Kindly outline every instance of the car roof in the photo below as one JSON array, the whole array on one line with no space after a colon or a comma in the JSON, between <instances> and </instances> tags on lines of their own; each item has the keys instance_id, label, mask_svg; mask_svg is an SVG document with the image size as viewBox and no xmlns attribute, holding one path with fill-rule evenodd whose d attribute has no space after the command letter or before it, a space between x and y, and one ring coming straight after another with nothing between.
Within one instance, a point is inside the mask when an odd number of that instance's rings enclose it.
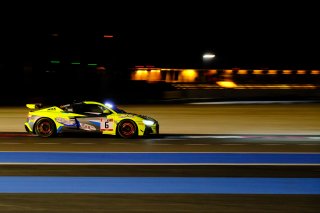
<instances>
[{"instance_id":1,"label":"car roof","mask_svg":"<svg viewBox=\"0 0 320 213\"><path fill-rule=\"evenodd\" d=\"M104 104L99 102L93 101L78 101L80 102L75 102L72 104L93 104L100 105L104 105Z\"/></svg>"}]
</instances>

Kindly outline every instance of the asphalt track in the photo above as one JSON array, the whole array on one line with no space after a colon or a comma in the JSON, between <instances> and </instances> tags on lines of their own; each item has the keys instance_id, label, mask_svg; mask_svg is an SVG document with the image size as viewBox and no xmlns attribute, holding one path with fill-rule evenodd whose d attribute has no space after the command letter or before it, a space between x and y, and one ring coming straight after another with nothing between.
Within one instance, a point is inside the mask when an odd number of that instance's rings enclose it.
<instances>
[{"instance_id":1,"label":"asphalt track","mask_svg":"<svg viewBox=\"0 0 320 213\"><path fill-rule=\"evenodd\" d=\"M215 105L184 104L182 105L130 105L118 106L127 111L152 116L158 120L160 124L160 130L161 134L258 134L263 134L314 135L319 135L320 129L320 103L298 103L294 104L282 103L277 104L237 104ZM4 107L0 108L0 132L25 132L24 125L28 110L25 106L19 107Z\"/></svg>"},{"instance_id":2,"label":"asphalt track","mask_svg":"<svg viewBox=\"0 0 320 213\"><path fill-rule=\"evenodd\" d=\"M107 137L75 135L66 135L60 138L48 139L26 136L20 124L24 122L25 109L21 108L0 110L0 127L4 127L0 136L1 163L0 172L2 183L30 183L33 189L39 186L35 180L40 177L46 187L51 182L53 187L57 178L90 178L88 183L93 184L92 177L105 178L113 178L110 182L126 179L127 189L145 189L146 181L154 181L154 185L172 184L173 178L179 178L179 183L170 188L185 184L193 193L173 193L169 191L132 193L79 193L71 187L74 193L52 193L52 189L45 193L30 193L30 189L25 185L29 193L0 193L0 212L146 212L318 212L320 205L319 185L320 167L317 162L320 144L319 104L271 105L181 106L129 106L130 111L150 115L160 120L162 136L153 138L125 140L108 136ZM56 162L50 165L41 164L45 158L36 157L32 164L15 163L11 155L22 155L26 152L37 154L45 152L53 153L62 152L99 152L106 153L119 152L117 156L127 153L157 153L198 154L212 153L215 160L218 155L223 156L224 161L209 165L190 165L191 162L166 165L146 164L140 165L126 164L116 165L116 163L99 165L89 164L60 164ZM202 183L209 183L213 190L220 189L213 184L220 184L221 187L229 185L235 193L223 191L217 192L195 193L198 188L190 182L184 182L184 178L195 181L202 180ZM303 159L296 158L293 164L283 163L298 155ZM140 185L133 181L132 177L143 181ZM262 155L269 163L258 161ZM282 161L277 163L278 159L273 157L282 155ZM260 184L281 184L279 185L266 185L264 189ZM291 182L291 190L297 189L296 194L289 191ZM225 162L233 156L237 160ZM278 189L283 189L284 194L276 191ZM140 157L128 157L126 159L136 159ZM248 162L250 158L257 163ZM185 159L180 156L173 159ZM316 162L310 163L311 157ZM257 190L262 188L262 194ZM235 157L238 153L242 157ZM268 186L271 193L267 193ZM198 160L200 155L193 159ZM58 179L63 181L71 179Z\"/></svg>"}]
</instances>

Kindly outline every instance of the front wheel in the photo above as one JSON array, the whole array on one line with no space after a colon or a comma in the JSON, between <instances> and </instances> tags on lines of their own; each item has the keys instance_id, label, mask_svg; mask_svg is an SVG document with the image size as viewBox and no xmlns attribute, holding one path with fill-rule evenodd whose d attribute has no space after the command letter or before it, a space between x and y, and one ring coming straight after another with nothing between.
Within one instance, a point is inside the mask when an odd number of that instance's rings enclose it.
<instances>
[{"instance_id":1,"label":"front wheel","mask_svg":"<svg viewBox=\"0 0 320 213\"><path fill-rule=\"evenodd\" d=\"M45 118L40 118L36 123L34 129L36 134L41 137L51 137L55 136L56 132L56 129L55 124L51 119Z\"/></svg>"},{"instance_id":2,"label":"front wheel","mask_svg":"<svg viewBox=\"0 0 320 213\"><path fill-rule=\"evenodd\" d=\"M117 129L117 134L123 138L133 138L137 136L138 134L138 129L136 123L131 120L123 120L118 124Z\"/></svg>"}]
</instances>

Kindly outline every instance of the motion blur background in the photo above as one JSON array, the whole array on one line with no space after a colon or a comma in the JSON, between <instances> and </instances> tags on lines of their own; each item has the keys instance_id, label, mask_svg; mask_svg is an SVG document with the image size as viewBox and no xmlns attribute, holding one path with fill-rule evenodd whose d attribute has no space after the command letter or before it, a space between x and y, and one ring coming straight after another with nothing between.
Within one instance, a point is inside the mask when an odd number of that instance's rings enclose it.
<instances>
[{"instance_id":1,"label":"motion blur background","mask_svg":"<svg viewBox=\"0 0 320 213\"><path fill-rule=\"evenodd\" d=\"M286 100L290 99L319 100L320 69L319 54L319 34L316 28L318 21L316 7L311 4L300 4L280 5L272 1L255 3L249 2L202 3L194 4L185 3L174 6L166 2L154 2L147 5L139 2L110 4L93 1L88 4L57 2L45 4L24 3L16 7L8 5L2 8L8 12L1 15L1 45L0 52L1 92L0 105L20 105L29 102L62 102L80 99L112 100L124 103L151 103L164 101L213 100ZM214 58L207 60L202 57L207 53L215 54Z\"/></svg>"},{"instance_id":2,"label":"motion blur background","mask_svg":"<svg viewBox=\"0 0 320 213\"><path fill-rule=\"evenodd\" d=\"M278 1L115 1L57 1L46 1L2 2L0 10L0 212L22 212L28 211L55 212L146 212L202 212L262 212L319 212L320 183L319 178L320 117L319 102L320 93L319 8L315 1L282 2ZM160 136L127 140L115 137L98 137L79 135L51 138L41 138L25 133L24 124L29 110L24 104L38 102L57 105L83 99L101 101L113 101L126 111L151 116L158 120L160 125ZM169 184L160 182L167 179Z\"/></svg>"}]
</instances>

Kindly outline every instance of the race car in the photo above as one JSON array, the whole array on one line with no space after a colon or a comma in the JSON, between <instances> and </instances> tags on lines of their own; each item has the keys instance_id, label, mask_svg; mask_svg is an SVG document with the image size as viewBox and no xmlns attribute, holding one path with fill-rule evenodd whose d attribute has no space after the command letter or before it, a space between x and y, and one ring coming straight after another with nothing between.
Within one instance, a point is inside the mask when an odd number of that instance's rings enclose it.
<instances>
[{"instance_id":1,"label":"race car","mask_svg":"<svg viewBox=\"0 0 320 213\"><path fill-rule=\"evenodd\" d=\"M132 113L128 113L108 103L104 104L99 102L91 101L82 101L80 102L76 102L59 106L55 106L45 107L41 104L25 104L30 109L28 115L27 119L24 125L27 132L43 137L52 137L68 132L95 132L103 134L119 136L123 138L135 138L141 136L145 136L153 134L155 135L159 134L159 122L153 118L144 115L140 115Z\"/></svg>"}]
</instances>

